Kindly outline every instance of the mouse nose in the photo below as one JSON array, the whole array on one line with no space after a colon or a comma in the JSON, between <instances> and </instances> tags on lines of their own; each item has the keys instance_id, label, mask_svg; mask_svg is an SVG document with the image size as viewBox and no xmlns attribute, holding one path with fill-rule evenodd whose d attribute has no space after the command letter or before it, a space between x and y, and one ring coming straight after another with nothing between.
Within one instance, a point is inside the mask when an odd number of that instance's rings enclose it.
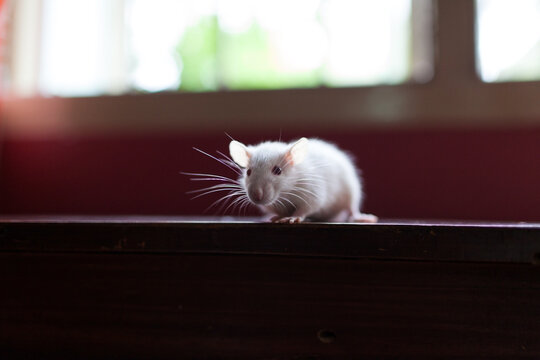
<instances>
[{"instance_id":1,"label":"mouse nose","mask_svg":"<svg viewBox=\"0 0 540 360\"><path fill-rule=\"evenodd\" d=\"M252 194L253 198L254 201L259 202L263 199L263 194L264 196L263 190L260 188L256 189L255 189Z\"/></svg>"}]
</instances>

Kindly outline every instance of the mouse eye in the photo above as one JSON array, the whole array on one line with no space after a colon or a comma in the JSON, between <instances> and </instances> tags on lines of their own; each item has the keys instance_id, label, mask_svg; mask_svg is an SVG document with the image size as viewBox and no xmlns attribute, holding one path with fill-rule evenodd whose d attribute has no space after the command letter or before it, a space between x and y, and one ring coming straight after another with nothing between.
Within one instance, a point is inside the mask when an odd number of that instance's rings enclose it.
<instances>
[{"instance_id":1,"label":"mouse eye","mask_svg":"<svg viewBox=\"0 0 540 360\"><path fill-rule=\"evenodd\" d=\"M276 166L274 166L272 170L272 173L275 175L280 175L282 173L282 169L280 167Z\"/></svg>"},{"instance_id":2,"label":"mouse eye","mask_svg":"<svg viewBox=\"0 0 540 360\"><path fill-rule=\"evenodd\" d=\"M247 176L250 176L251 174L251 169L247 169Z\"/></svg>"}]
</instances>

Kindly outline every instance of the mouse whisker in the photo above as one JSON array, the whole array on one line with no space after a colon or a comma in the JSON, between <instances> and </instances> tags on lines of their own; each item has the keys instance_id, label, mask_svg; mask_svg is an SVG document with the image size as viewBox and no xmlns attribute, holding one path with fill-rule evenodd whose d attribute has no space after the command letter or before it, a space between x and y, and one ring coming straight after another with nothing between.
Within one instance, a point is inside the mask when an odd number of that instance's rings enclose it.
<instances>
[{"instance_id":1,"label":"mouse whisker","mask_svg":"<svg viewBox=\"0 0 540 360\"><path fill-rule=\"evenodd\" d=\"M234 214L235 209L237 206L237 204L242 200L239 198L235 198L226 209L225 208L224 214L227 214L228 209L231 208L230 214Z\"/></svg>"},{"instance_id":2,"label":"mouse whisker","mask_svg":"<svg viewBox=\"0 0 540 360\"><path fill-rule=\"evenodd\" d=\"M286 213L290 212L291 205L292 206L295 211L297 207L290 200L285 198L286 197L280 197L277 199L276 200L282 208L285 214ZM286 204L285 201L289 203L288 204ZM287 205L289 204L290 204L290 206Z\"/></svg>"},{"instance_id":3,"label":"mouse whisker","mask_svg":"<svg viewBox=\"0 0 540 360\"><path fill-rule=\"evenodd\" d=\"M248 196L244 196L242 199L242 204L240 208L240 212L244 211L243 212L243 216L246 216L247 210L251 204L251 203L247 197Z\"/></svg>"},{"instance_id":4,"label":"mouse whisker","mask_svg":"<svg viewBox=\"0 0 540 360\"><path fill-rule=\"evenodd\" d=\"M237 180L223 176L211 174L195 173L181 173L185 175L198 176L190 179L191 180L197 181L197 179L205 178L209 178L221 180L226 181L231 181L238 182Z\"/></svg>"},{"instance_id":5,"label":"mouse whisker","mask_svg":"<svg viewBox=\"0 0 540 360\"><path fill-rule=\"evenodd\" d=\"M228 184L218 184L216 185L200 189L192 190L185 193L191 194L194 193L203 192L208 190L221 189L242 189L242 187L238 185Z\"/></svg>"},{"instance_id":6,"label":"mouse whisker","mask_svg":"<svg viewBox=\"0 0 540 360\"><path fill-rule=\"evenodd\" d=\"M232 206L236 207L236 205L237 203L242 201L244 196L245 195L241 192L237 192L239 193L235 193L234 196L230 197L230 201L228 206L226 202L225 201L221 207L220 205L219 212L225 214L226 214L228 209ZM227 207L224 211L223 209L226 205ZM234 212L234 207L233 210Z\"/></svg>"},{"instance_id":7,"label":"mouse whisker","mask_svg":"<svg viewBox=\"0 0 540 360\"><path fill-rule=\"evenodd\" d=\"M191 199L191 200L207 195L218 192L227 191L231 191L231 189L225 188L217 188L219 189L210 190L203 193L197 195L192 198Z\"/></svg>"},{"instance_id":8,"label":"mouse whisker","mask_svg":"<svg viewBox=\"0 0 540 360\"><path fill-rule=\"evenodd\" d=\"M245 201L245 205L243 215L246 216L247 214L247 212L251 205L251 203L247 198Z\"/></svg>"},{"instance_id":9,"label":"mouse whisker","mask_svg":"<svg viewBox=\"0 0 540 360\"><path fill-rule=\"evenodd\" d=\"M316 190L320 190L324 189L324 187L320 182L316 181L303 180L299 180L295 182L297 183L296 184L300 186L304 185L307 186L311 186L316 188Z\"/></svg>"},{"instance_id":10,"label":"mouse whisker","mask_svg":"<svg viewBox=\"0 0 540 360\"><path fill-rule=\"evenodd\" d=\"M224 195L227 195L231 193L240 191L241 190L227 189L217 189L215 190L209 191L198 195L192 198L192 199L196 199L196 198L212 194L213 193L219 193L228 192ZM228 198L224 196L223 196L220 198Z\"/></svg>"},{"instance_id":11,"label":"mouse whisker","mask_svg":"<svg viewBox=\"0 0 540 360\"><path fill-rule=\"evenodd\" d=\"M196 180L204 177L205 178L212 178L225 181L229 181L233 182L238 183L238 180L234 180L234 179L219 175L203 173L195 173L185 172L181 172L181 174L186 175L193 176L197 176L200 178L190 178L190 180L194 181L198 181Z\"/></svg>"},{"instance_id":12,"label":"mouse whisker","mask_svg":"<svg viewBox=\"0 0 540 360\"><path fill-rule=\"evenodd\" d=\"M300 181L300 179L305 180L316 180L314 179L320 180L324 180L324 176L319 175L314 173L311 174L310 173L308 177L299 178Z\"/></svg>"},{"instance_id":13,"label":"mouse whisker","mask_svg":"<svg viewBox=\"0 0 540 360\"><path fill-rule=\"evenodd\" d=\"M300 187L298 187L297 190L301 192L310 194L311 195L316 199L319 199L320 197L319 195L307 189Z\"/></svg>"},{"instance_id":14,"label":"mouse whisker","mask_svg":"<svg viewBox=\"0 0 540 360\"><path fill-rule=\"evenodd\" d=\"M219 214L222 213L223 207L226 206L229 201L233 201L231 200L236 196L238 196L238 194L230 194L226 196L219 199L213 203L213 206L217 206L217 204L220 204L219 208L215 212Z\"/></svg>"},{"instance_id":15,"label":"mouse whisker","mask_svg":"<svg viewBox=\"0 0 540 360\"><path fill-rule=\"evenodd\" d=\"M218 158L199 149L195 147L193 147L193 149L215 160L227 167L236 173L239 174L238 169L227 163L225 160L221 159Z\"/></svg>"},{"instance_id":16,"label":"mouse whisker","mask_svg":"<svg viewBox=\"0 0 540 360\"><path fill-rule=\"evenodd\" d=\"M235 168L238 175L241 175L242 171L242 169L232 160L233 159L219 150L216 152L224 158L223 160Z\"/></svg>"},{"instance_id":17,"label":"mouse whisker","mask_svg":"<svg viewBox=\"0 0 540 360\"><path fill-rule=\"evenodd\" d=\"M309 203L302 197L297 194L296 194L292 192L283 192L283 194L288 195L294 196L295 197L301 200L309 206Z\"/></svg>"},{"instance_id":18,"label":"mouse whisker","mask_svg":"<svg viewBox=\"0 0 540 360\"><path fill-rule=\"evenodd\" d=\"M312 190L313 191L320 192L324 191L324 188L313 184L297 183L296 186L299 189L305 190L308 188L306 187L312 188ZM308 190L306 191L312 191L310 190ZM317 196L319 195L321 194L317 194Z\"/></svg>"},{"instance_id":19,"label":"mouse whisker","mask_svg":"<svg viewBox=\"0 0 540 360\"><path fill-rule=\"evenodd\" d=\"M243 194L239 196L241 200L240 202L239 213L243 211L245 216L246 207L249 202L249 201L245 195L246 194Z\"/></svg>"},{"instance_id":20,"label":"mouse whisker","mask_svg":"<svg viewBox=\"0 0 540 360\"><path fill-rule=\"evenodd\" d=\"M191 181L221 181L229 183L239 184L239 182L234 180L228 180L228 181L223 179L215 178L190 178Z\"/></svg>"},{"instance_id":21,"label":"mouse whisker","mask_svg":"<svg viewBox=\"0 0 540 360\"><path fill-rule=\"evenodd\" d=\"M286 209L286 207L282 201L278 198L279 199L276 199L274 203L277 205L281 206L285 211Z\"/></svg>"},{"instance_id":22,"label":"mouse whisker","mask_svg":"<svg viewBox=\"0 0 540 360\"><path fill-rule=\"evenodd\" d=\"M233 208L231 212L236 213L241 213L243 204L245 203L245 199L244 198L240 198L239 197L238 202Z\"/></svg>"},{"instance_id":23,"label":"mouse whisker","mask_svg":"<svg viewBox=\"0 0 540 360\"><path fill-rule=\"evenodd\" d=\"M227 160L223 160L223 162L231 166L232 167L234 167L234 172L239 176L243 175L242 174L242 169L237 166L236 163Z\"/></svg>"},{"instance_id":24,"label":"mouse whisker","mask_svg":"<svg viewBox=\"0 0 540 360\"><path fill-rule=\"evenodd\" d=\"M308 182L302 181L298 181L294 184L298 187L304 188L309 187L309 188L313 187L314 189L312 190L318 190L316 191L324 190L325 186L324 188L323 184L317 183Z\"/></svg>"},{"instance_id":25,"label":"mouse whisker","mask_svg":"<svg viewBox=\"0 0 540 360\"><path fill-rule=\"evenodd\" d=\"M290 205L294 207L295 210L297 207L294 203L285 197L280 197L280 199L281 199L288 202Z\"/></svg>"},{"instance_id":26,"label":"mouse whisker","mask_svg":"<svg viewBox=\"0 0 540 360\"><path fill-rule=\"evenodd\" d=\"M243 187L239 184L234 183L230 183L222 182L208 187L197 190L194 191L199 191L201 190L214 188L219 187L228 187L241 188Z\"/></svg>"},{"instance_id":27,"label":"mouse whisker","mask_svg":"<svg viewBox=\"0 0 540 360\"><path fill-rule=\"evenodd\" d=\"M324 178L324 176L320 175L322 173L319 171L315 171L318 169L309 168L307 173L303 175L310 177L310 178L314 177L319 178Z\"/></svg>"},{"instance_id":28,"label":"mouse whisker","mask_svg":"<svg viewBox=\"0 0 540 360\"><path fill-rule=\"evenodd\" d=\"M317 179L305 178L301 178L295 181L298 183L304 183L312 185L321 185L322 187L322 182Z\"/></svg>"},{"instance_id":29,"label":"mouse whisker","mask_svg":"<svg viewBox=\"0 0 540 360\"><path fill-rule=\"evenodd\" d=\"M215 206L217 206L220 202L225 201L231 197L232 196L234 195L230 194L229 195L222 197L213 202L213 203L204 210L204 213L208 212L209 210Z\"/></svg>"},{"instance_id":30,"label":"mouse whisker","mask_svg":"<svg viewBox=\"0 0 540 360\"><path fill-rule=\"evenodd\" d=\"M305 187L309 187L314 189L313 190L318 192L323 191L324 191L324 189L323 187L318 185L318 184L297 183L296 183L296 187L304 189Z\"/></svg>"},{"instance_id":31,"label":"mouse whisker","mask_svg":"<svg viewBox=\"0 0 540 360\"><path fill-rule=\"evenodd\" d=\"M250 206L250 204L248 200L247 202L246 200L245 205L243 209L243 213L242 214L244 217L247 216L247 212Z\"/></svg>"},{"instance_id":32,"label":"mouse whisker","mask_svg":"<svg viewBox=\"0 0 540 360\"><path fill-rule=\"evenodd\" d=\"M233 207L233 211L234 209L238 203L238 202L242 200L242 198L237 198L233 200L227 207L226 209L225 207L224 213L227 213L228 209L232 207L230 206L235 206Z\"/></svg>"},{"instance_id":33,"label":"mouse whisker","mask_svg":"<svg viewBox=\"0 0 540 360\"><path fill-rule=\"evenodd\" d=\"M218 214L222 209L226 204L229 199L230 200L236 196L240 196L243 195L243 191L237 190L226 195L213 202L205 211L206 211L219 204L223 202L218 210Z\"/></svg>"}]
</instances>

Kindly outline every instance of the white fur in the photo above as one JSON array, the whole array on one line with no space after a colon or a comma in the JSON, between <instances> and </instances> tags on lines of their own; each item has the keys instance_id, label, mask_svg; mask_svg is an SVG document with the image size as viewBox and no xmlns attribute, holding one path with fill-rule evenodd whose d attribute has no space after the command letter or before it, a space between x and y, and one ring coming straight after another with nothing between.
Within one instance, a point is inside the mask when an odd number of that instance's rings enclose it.
<instances>
[{"instance_id":1,"label":"white fur","mask_svg":"<svg viewBox=\"0 0 540 360\"><path fill-rule=\"evenodd\" d=\"M302 139L289 144L281 142L266 142L253 146L242 147L238 145L232 145L231 155L233 159L248 160L239 182L245 188L250 201L257 205L266 213L276 215L271 219L276 222L300 222L307 218L318 221L345 220L363 222L377 222L376 216L361 213L360 208L362 201L362 187L361 180L350 157L332 144L318 139ZM271 170L276 166L281 168L281 175L275 175ZM244 149L245 154L238 153L239 149ZM246 176L249 168L251 175Z\"/></svg>"}]
</instances>

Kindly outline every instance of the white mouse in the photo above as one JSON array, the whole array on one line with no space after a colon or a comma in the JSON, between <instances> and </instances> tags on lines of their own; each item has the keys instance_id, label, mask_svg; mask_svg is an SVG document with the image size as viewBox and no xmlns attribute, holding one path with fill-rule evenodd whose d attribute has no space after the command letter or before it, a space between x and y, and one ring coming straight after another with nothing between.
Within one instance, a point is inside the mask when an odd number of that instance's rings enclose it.
<instances>
[{"instance_id":1,"label":"white mouse","mask_svg":"<svg viewBox=\"0 0 540 360\"><path fill-rule=\"evenodd\" d=\"M363 196L361 180L350 157L334 145L318 139L302 138L292 143L276 142L264 142L257 145L247 146L235 140L231 141L229 147L231 158L242 170L237 183L243 188L249 200L267 214L273 215L270 221L282 223L298 223L308 219L314 221L345 221L373 223L377 221L377 216L361 213L360 208Z\"/></svg>"}]
</instances>

